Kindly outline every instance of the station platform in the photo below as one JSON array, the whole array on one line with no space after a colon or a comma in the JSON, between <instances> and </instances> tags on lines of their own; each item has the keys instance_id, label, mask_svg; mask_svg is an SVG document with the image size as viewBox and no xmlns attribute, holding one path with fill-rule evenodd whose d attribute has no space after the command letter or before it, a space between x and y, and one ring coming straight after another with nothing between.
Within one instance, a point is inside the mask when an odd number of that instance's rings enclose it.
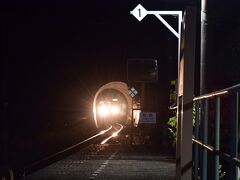
<instances>
[{"instance_id":1,"label":"station platform","mask_svg":"<svg viewBox=\"0 0 240 180\"><path fill-rule=\"evenodd\" d=\"M108 180L174 180L176 172L175 161L173 156L155 151L153 151L153 147L149 146L125 146L109 144L105 144L104 146L92 146L87 150L78 152L66 158L52 164L29 175L23 178L29 180L56 180L54 179L63 180L87 180L91 179Z\"/></svg>"}]
</instances>

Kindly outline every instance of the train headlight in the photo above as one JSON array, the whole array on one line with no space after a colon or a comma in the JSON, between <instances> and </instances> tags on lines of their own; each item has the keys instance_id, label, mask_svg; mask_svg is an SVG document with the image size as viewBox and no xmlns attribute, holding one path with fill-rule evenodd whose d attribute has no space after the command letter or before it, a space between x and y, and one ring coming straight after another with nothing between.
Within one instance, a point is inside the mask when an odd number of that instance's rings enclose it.
<instances>
[{"instance_id":1,"label":"train headlight","mask_svg":"<svg viewBox=\"0 0 240 180\"><path fill-rule=\"evenodd\" d=\"M116 106L112 106L111 109L111 114L116 115L118 114L120 110L119 111L119 107L115 105Z\"/></svg>"},{"instance_id":2,"label":"train headlight","mask_svg":"<svg viewBox=\"0 0 240 180\"><path fill-rule=\"evenodd\" d=\"M100 105L98 109L98 112L100 116L105 116L109 115L109 109L107 105Z\"/></svg>"}]
</instances>

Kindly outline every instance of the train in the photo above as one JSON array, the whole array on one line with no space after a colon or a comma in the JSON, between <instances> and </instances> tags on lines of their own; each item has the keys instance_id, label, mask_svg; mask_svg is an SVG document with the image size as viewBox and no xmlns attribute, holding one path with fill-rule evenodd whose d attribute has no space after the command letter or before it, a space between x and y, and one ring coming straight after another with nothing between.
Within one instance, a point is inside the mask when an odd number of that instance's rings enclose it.
<instances>
[{"instance_id":1,"label":"train","mask_svg":"<svg viewBox=\"0 0 240 180\"><path fill-rule=\"evenodd\" d=\"M101 87L96 94L94 100L93 107L93 111L95 124L97 128L102 128L106 127L110 124L117 123L126 124L126 125L130 123L131 121L131 111L132 103L130 98L128 94L128 88L126 84L121 82L111 82Z\"/></svg>"}]
</instances>

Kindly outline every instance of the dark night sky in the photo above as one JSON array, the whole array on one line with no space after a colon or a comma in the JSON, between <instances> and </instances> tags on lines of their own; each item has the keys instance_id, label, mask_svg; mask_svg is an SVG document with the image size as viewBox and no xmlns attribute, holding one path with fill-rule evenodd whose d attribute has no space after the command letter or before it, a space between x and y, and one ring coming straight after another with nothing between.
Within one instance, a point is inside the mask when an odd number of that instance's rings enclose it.
<instances>
[{"instance_id":1,"label":"dark night sky","mask_svg":"<svg viewBox=\"0 0 240 180\"><path fill-rule=\"evenodd\" d=\"M159 57L166 58L166 51L170 51L169 57L171 61L175 61L176 56L172 55L171 50L167 50L163 48L174 49L175 37L164 27L160 23L156 26L157 19L146 17L146 20L140 23L128 13L136 6L136 3L114 2L107 1L103 3L97 2L87 3L47 3L49 4L41 3L28 3L8 6L4 11L4 22L2 27L3 35L3 54L13 66L12 73L17 72L14 70L20 71L17 76L25 75L32 79L36 76L40 75L42 80L49 80L53 77L63 73L67 76L67 72L81 74L90 78L99 77L99 73L104 75L102 71L106 72L110 70L110 74L113 80L126 80L125 66L127 58L138 57ZM165 64L165 59L158 62ZM111 68L104 68L105 65L111 66Z\"/></svg>"},{"instance_id":2,"label":"dark night sky","mask_svg":"<svg viewBox=\"0 0 240 180\"><path fill-rule=\"evenodd\" d=\"M130 16L129 12L136 4L132 5L127 3L111 3L109 2L103 3L92 2L88 4L68 3L67 5L59 3L54 4L24 4L8 6L5 10L4 23L2 27L4 41L3 42L4 54L10 59L19 60L23 66L27 65L29 62L40 63L47 60L50 66L57 62L72 62L68 64L78 63L81 65L94 61L94 63L98 61L105 62L120 61L129 56L148 56L150 49L157 49L161 50L161 45L168 42L163 42L161 37L167 34L162 35L161 30L166 31L166 29L162 28L156 30L156 25L152 26L154 19L146 19L145 23L149 20L149 25L140 24L134 17ZM139 55L139 52L146 53L145 55ZM140 51L144 48L144 52Z\"/></svg>"},{"instance_id":3,"label":"dark night sky","mask_svg":"<svg viewBox=\"0 0 240 180\"><path fill-rule=\"evenodd\" d=\"M159 93L159 101L166 110L168 103L168 87L171 79L176 78L177 66L177 39L154 17L145 17L142 22L138 22L129 12L140 2L147 10L172 10L181 9L185 1L162 1L152 0L147 2L135 1L95 1L86 2L76 1L33 1L7 2L1 6L1 59L9 65L4 68L7 81L7 94L10 104L10 108L14 109L13 117L17 122L18 116L30 119L38 116L40 111L47 120L48 112L54 109L85 109L92 105L89 101L99 87L108 82L117 80L127 82L126 71L126 62L128 58L157 58L159 63L159 81L156 89ZM220 84L229 85L239 81L239 69L232 65L238 63L239 51L239 38L237 33L240 25L232 21L224 27L215 24L217 30L213 35L215 43L213 48L214 54L214 60L210 63L212 67L209 74ZM223 82L219 76L227 66L226 78ZM226 48L220 45L222 41L227 42L228 51L222 51ZM172 17L167 20L174 26L176 22ZM237 17L232 12L230 16ZM221 65L216 67L216 61ZM229 58L233 60L223 61ZM232 29L228 30L227 25ZM24 112L26 107L28 111Z\"/></svg>"},{"instance_id":4,"label":"dark night sky","mask_svg":"<svg viewBox=\"0 0 240 180\"><path fill-rule=\"evenodd\" d=\"M14 3L9 2L1 7L1 40L2 59L6 64L4 68L5 79L7 79L5 86L8 102L9 100L10 123L15 131L21 133L29 131L30 133L45 127L49 123L51 124L75 120L80 117L91 114L92 99L98 88L111 81L120 81L127 82L126 63L128 58L155 58L159 60L159 82L155 87L149 87L149 91L161 92L158 98L152 97L159 100L160 107L162 112L167 110L168 102L168 86L171 79L176 77L177 67L177 40L155 17L146 17L142 22L138 22L129 12L140 2L117 1L113 1L104 1L79 2L75 1L66 2L52 1L46 1L32 2L28 1ZM165 3L158 1L151 1L143 4L146 9L153 10L165 8L169 10ZM176 19L168 18L172 25L176 25ZM76 112L80 115L72 117Z\"/></svg>"}]
</instances>

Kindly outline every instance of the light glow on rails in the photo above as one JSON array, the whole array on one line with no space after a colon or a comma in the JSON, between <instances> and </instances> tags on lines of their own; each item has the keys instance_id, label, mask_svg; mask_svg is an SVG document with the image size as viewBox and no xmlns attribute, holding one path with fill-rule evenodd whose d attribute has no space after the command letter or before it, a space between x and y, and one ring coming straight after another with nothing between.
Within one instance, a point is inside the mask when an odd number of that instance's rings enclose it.
<instances>
[{"instance_id":1,"label":"light glow on rails","mask_svg":"<svg viewBox=\"0 0 240 180\"><path fill-rule=\"evenodd\" d=\"M42 159L38 161L33 163L23 169L31 169L31 167L33 167L38 164L48 161L53 158L58 156L64 153L77 147L101 135L112 129L112 125L110 125L110 127L108 129L104 130L97 134L78 143L61 151Z\"/></svg>"},{"instance_id":2,"label":"light glow on rails","mask_svg":"<svg viewBox=\"0 0 240 180\"><path fill-rule=\"evenodd\" d=\"M106 143L106 142L112 138L117 136L120 131L121 133L122 128L123 130L123 125L122 125L118 123L115 123L120 126L120 129L115 132L109 137L105 139L105 140L101 142L102 145Z\"/></svg>"},{"instance_id":3,"label":"light glow on rails","mask_svg":"<svg viewBox=\"0 0 240 180\"><path fill-rule=\"evenodd\" d=\"M112 129L112 125L109 125L111 126L107 129L100 132L99 134L103 134L111 129Z\"/></svg>"}]
</instances>

